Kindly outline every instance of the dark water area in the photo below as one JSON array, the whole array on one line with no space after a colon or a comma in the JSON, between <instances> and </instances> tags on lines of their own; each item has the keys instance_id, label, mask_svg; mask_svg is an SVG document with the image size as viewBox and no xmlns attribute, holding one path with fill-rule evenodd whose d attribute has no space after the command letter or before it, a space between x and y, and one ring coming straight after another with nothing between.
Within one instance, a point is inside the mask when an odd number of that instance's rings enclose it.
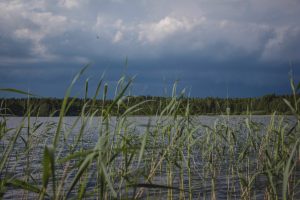
<instances>
[{"instance_id":1,"label":"dark water area","mask_svg":"<svg viewBox=\"0 0 300 200\"><path fill-rule=\"evenodd\" d=\"M145 192L139 197L154 199L164 199L168 196L174 199L187 199L190 197L193 199L241 199L242 191L238 174L247 174L247 176L252 176L256 173L255 169L257 165L255 160L250 158L242 161L245 163L237 163L240 167L238 172L229 167L231 163L229 158L219 159L214 165L215 169L212 174L206 172L210 166L207 159L202 156L203 152L203 147L196 147L191 150L191 163L190 172L186 170L181 171L176 165L172 166L172 173L170 174L168 166L168 162L164 161L151 180L152 183L161 186L169 185L167 177L171 180L173 189L172 190L160 187L144 188ZM27 120L24 121L24 127L10 156L4 171L12 177L22 179L29 174L28 181L36 185L41 186L42 182L42 163L44 147L51 144L58 120L56 117L50 118L38 117L40 118L30 118L30 126L38 126L39 128L31 134L30 144L26 143L28 134L27 125ZM256 134L264 134L271 120L271 116L253 116L249 119L249 116L199 116L191 118L191 122L194 126L201 125L195 135L201 139L202 135L208 127L212 127L217 126L219 122L226 122L234 130L239 130L237 141L241 141L245 140L247 129L244 122L247 118L252 121L263 128ZM56 156L63 158L68 153L71 146L75 143L77 134L80 132L81 124L80 119L71 132L68 132L78 117L65 117L63 127L64 132L61 135L60 142ZM99 128L102 122L100 117L96 117L91 120L85 130L77 149L86 150L91 149L96 145L99 138ZM138 139L140 133L144 133L146 129L156 125L158 117L129 117L126 122L128 130L136 134ZM265 199L265 187L267 179L265 175L259 175L255 179L251 196L257 199ZM8 191L4 194L4 199L20 199L27 195L29 199L39 197L31 192L27 194L24 190L12 188L8 188ZM87 184L87 194L94 194L84 199L95 199L94 188L98 186L96 180L92 175ZM8 117L7 122L7 128L17 128L22 122L22 118L16 117ZM122 186L123 190L118 190L117 194L119 198L132 198L135 191L131 189L127 189ZM1 139L0 144L0 152L1 159L10 137L9 134ZM56 176L58 181L64 174L65 164L56 164ZM295 122L294 117L288 116L281 122L288 127L292 127ZM69 173L63 188L67 190L71 180L75 177L76 171ZM115 160L113 168L118 172L118 165L124 165L124 159L120 157ZM111 130L115 130L118 118L111 118L110 123ZM187 151L183 147L182 152L182 166L186 165L184 161L187 155ZM300 181L300 169L297 165L295 178ZM151 148L145 152L144 158L151 157ZM161 123L168 123L172 118L165 117ZM135 160L131 166L133 171L139 169L134 169L137 162ZM28 151L24 151L27 145L32 146ZM240 153L239 146L232 150ZM137 177L140 182L144 181L144 177ZM113 178L117 187L118 177ZM74 196L77 186L70 196ZM275 119L275 125L281 120ZM133 136L131 142L134 142L136 136ZM295 195L296 199L300 199L300 195ZM70 164L75 166L76 162L70 162ZM143 166L143 161L140 166Z\"/></svg>"}]
</instances>

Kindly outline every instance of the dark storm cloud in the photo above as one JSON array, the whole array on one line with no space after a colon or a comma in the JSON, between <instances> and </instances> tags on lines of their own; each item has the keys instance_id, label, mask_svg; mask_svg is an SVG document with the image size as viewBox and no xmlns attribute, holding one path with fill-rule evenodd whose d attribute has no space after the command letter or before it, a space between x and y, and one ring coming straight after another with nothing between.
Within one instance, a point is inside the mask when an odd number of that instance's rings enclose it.
<instances>
[{"instance_id":1,"label":"dark storm cloud","mask_svg":"<svg viewBox=\"0 0 300 200\"><path fill-rule=\"evenodd\" d=\"M9 36L2 36L4 35L0 36L0 47L1 45L0 52L0 56L3 57L12 57L17 59L20 58L29 57L31 56L31 52L27 50L33 47L30 46L32 45L31 42L27 41L21 41L13 38Z\"/></svg>"},{"instance_id":2,"label":"dark storm cloud","mask_svg":"<svg viewBox=\"0 0 300 200\"><path fill-rule=\"evenodd\" d=\"M60 84L66 84L71 78L84 64L93 63L92 68L83 78L100 76L105 70L107 82L115 83L122 74L137 75L135 85L137 94L146 94L161 95L166 85L169 89L173 82L178 80L182 87L192 88L192 96L224 96L225 86L231 88L233 96L254 96L272 92L281 93L288 93L288 72L293 69L295 76L299 79L300 45L300 25L297 19L300 17L300 2L296 0L254 0L250 1L232 0L190 0L186 1L174 0L153 1L141 0L128 1L124 0L103 0L99 1L81 0L33 0L27 1L14 0L10 1L0 1L0 82L3 87L15 86L19 88L30 88L45 95L60 96L64 93ZM124 68L124 59L129 57L129 65Z\"/></svg>"}]
</instances>

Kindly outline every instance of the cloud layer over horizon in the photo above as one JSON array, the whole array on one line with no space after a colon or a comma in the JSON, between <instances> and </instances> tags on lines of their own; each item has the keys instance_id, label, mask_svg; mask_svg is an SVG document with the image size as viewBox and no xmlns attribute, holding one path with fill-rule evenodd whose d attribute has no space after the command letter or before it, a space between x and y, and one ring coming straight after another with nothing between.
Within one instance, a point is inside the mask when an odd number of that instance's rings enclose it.
<instances>
[{"instance_id":1,"label":"cloud layer over horizon","mask_svg":"<svg viewBox=\"0 0 300 200\"><path fill-rule=\"evenodd\" d=\"M113 83L125 70L128 74L137 76L134 86L136 95L162 95L165 87L169 87L174 81L179 80L179 86L189 88L192 96L226 96L227 87L231 96L257 96L269 93L289 93L288 72L292 69L297 80L300 76L300 21L300 0L253 0L249 1L237 0L189 0L185 1L175 0L152 1L148 0L102 0L98 1L86 0L30 0L26 1L18 0L10 1L0 1L0 87L14 87L34 91L42 95L61 97L65 88L73 75L84 65L88 63L94 63L86 76L99 76L106 70L106 80ZM128 67L124 70L124 61L127 56L129 61Z\"/></svg>"}]
</instances>

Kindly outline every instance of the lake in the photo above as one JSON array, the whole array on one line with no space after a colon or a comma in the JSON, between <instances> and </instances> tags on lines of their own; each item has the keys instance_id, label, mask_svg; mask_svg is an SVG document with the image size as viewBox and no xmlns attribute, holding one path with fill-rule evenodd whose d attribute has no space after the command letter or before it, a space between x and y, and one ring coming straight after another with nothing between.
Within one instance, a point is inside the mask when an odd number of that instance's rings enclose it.
<instances>
[{"instance_id":1,"label":"lake","mask_svg":"<svg viewBox=\"0 0 300 200\"><path fill-rule=\"evenodd\" d=\"M112 117L106 121L100 117L89 118L71 117L64 117L62 128L59 135L59 143L55 151L56 161L55 167L56 187L61 189L61 195L65 196L76 176L78 169L89 154L83 154L91 150L95 150L98 145L100 154L91 159L85 173L80 179L80 183L85 185L85 199L94 199L101 195L108 199L112 198L112 193L116 192L117 198L184 199L235 199L248 198L265 199L269 194L269 190L276 191L266 187L269 183L267 172L269 161L275 165L280 162L280 156L286 155L268 155L268 151L276 151L275 138L279 137L280 132L288 133L297 121L291 116L280 117L262 116L194 116L187 119L182 117L137 117L118 118ZM30 122L19 117L7 117L6 122L7 133L1 137L0 148L2 158L6 148L19 127L23 123L20 134L9 156L0 178L11 177L22 180L39 187L42 185L43 173L43 158L45 145L52 145L59 118L55 117L50 118L46 117L30 118ZM37 194L8 186L3 199L38 198ZM281 196L281 175L278 171L278 176L274 174L275 186ZM81 187L77 184L70 191L69 197L76 197ZM296 183L300 177L298 165L292 174ZM47 192L51 195L52 182L49 182ZM81 156L74 156L76 152L83 152ZM61 161L69 156L74 155L66 161ZM299 194L293 194L295 198L300 198ZM272 157L268 161L268 156Z\"/></svg>"}]
</instances>

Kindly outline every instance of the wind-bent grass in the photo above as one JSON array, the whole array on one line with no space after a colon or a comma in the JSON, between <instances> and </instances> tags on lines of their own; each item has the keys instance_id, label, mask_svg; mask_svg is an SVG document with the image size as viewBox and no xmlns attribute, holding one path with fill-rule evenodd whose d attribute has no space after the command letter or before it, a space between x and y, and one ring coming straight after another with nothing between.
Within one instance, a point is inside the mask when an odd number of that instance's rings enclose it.
<instances>
[{"instance_id":1,"label":"wind-bent grass","mask_svg":"<svg viewBox=\"0 0 300 200\"><path fill-rule=\"evenodd\" d=\"M124 98L133 80L122 77L118 83L115 93L115 97L111 104L104 106L107 98L108 88L101 77L94 95L91 99L88 98L89 82L85 83L84 105L82 106L81 115L69 121L65 116L75 99L69 98L74 84L85 69L76 75L67 91L57 119L52 115L44 121L31 116L40 106L31 104L28 98L26 115L22 118L16 127L8 127L10 118L4 115L0 121L0 198L21 199L37 198L44 199L198 199L299 199L300 179L299 169L300 161L299 99L297 99L298 88L291 79L294 102L284 100L294 114L295 118L272 115L268 124L262 124L254 121L251 113L237 120L226 110L212 126L202 124L196 116L191 116L189 104L181 110L183 94L176 95L176 85L174 85L172 98L160 103L166 107L157 109L157 115L146 118L148 122L141 126L132 116L143 108L145 102L129 107L130 98ZM1 102L1 112L9 112L5 106L5 102ZM12 89L2 90L27 94L21 91ZM113 116L111 111L117 107L117 115ZM102 92L102 104L97 101ZM291 119L287 124L287 119Z\"/></svg>"}]
</instances>

